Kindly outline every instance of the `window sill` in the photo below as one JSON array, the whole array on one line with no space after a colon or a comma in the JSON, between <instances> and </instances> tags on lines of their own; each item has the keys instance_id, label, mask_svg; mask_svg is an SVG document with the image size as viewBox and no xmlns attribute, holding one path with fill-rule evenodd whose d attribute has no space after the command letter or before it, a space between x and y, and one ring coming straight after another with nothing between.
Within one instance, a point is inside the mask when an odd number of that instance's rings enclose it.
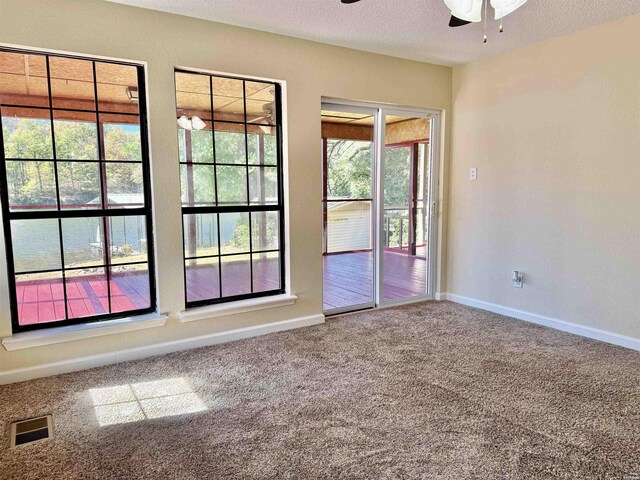
<instances>
[{"instance_id":1,"label":"window sill","mask_svg":"<svg viewBox=\"0 0 640 480\"><path fill-rule=\"evenodd\" d=\"M269 297L263 297L224 304L214 305L185 310L181 311L178 315L180 322L189 322L255 311L290 305L294 304L297 300L297 296L288 294L282 294Z\"/></svg>"},{"instance_id":2,"label":"window sill","mask_svg":"<svg viewBox=\"0 0 640 480\"><path fill-rule=\"evenodd\" d=\"M11 351L55 344L66 342L138 330L164 326L168 317L162 314L150 313L150 314L98 322L59 327L53 327L49 329L18 333L2 339L2 344L7 351Z\"/></svg>"}]
</instances>

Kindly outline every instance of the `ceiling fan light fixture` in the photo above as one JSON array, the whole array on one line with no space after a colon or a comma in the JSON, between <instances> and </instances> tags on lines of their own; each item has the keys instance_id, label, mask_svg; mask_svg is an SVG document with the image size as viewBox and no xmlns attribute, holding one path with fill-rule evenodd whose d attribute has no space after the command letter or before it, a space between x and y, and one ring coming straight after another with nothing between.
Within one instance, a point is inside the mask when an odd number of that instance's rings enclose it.
<instances>
[{"instance_id":1,"label":"ceiling fan light fixture","mask_svg":"<svg viewBox=\"0 0 640 480\"><path fill-rule=\"evenodd\" d=\"M191 122L186 115L182 115L182 116L178 118L177 123L180 127L186 130L191 130L192 127Z\"/></svg>"},{"instance_id":2,"label":"ceiling fan light fixture","mask_svg":"<svg viewBox=\"0 0 640 480\"><path fill-rule=\"evenodd\" d=\"M206 127L206 123L201 119L197 116L194 115L191 119L191 125L193 130L201 130L205 128Z\"/></svg>"},{"instance_id":3,"label":"ceiling fan light fixture","mask_svg":"<svg viewBox=\"0 0 640 480\"><path fill-rule=\"evenodd\" d=\"M482 21L482 10L483 0L443 0L447 7L451 10L452 16L464 21L476 23Z\"/></svg>"},{"instance_id":4,"label":"ceiling fan light fixture","mask_svg":"<svg viewBox=\"0 0 640 480\"><path fill-rule=\"evenodd\" d=\"M196 131L204 129L206 127L206 123L201 119L197 116L194 115L190 120L186 115L183 115L177 119L177 124L182 128L186 130L196 130Z\"/></svg>"},{"instance_id":5,"label":"ceiling fan light fixture","mask_svg":"<svg viewBox=\"0 0 640 480\"><path fill-rule=\"evenodd\" d=\"M501 19L507 15L513 12L524 5L528 0L490 0L491 5L495 11L495 20Z\"/></svg>"}]
</instances>

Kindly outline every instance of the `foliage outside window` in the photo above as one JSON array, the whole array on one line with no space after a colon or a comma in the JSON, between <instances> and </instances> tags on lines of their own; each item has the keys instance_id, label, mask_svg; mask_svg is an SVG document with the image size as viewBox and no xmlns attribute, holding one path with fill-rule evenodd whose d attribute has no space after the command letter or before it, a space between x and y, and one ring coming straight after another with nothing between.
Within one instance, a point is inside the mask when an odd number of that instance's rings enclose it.
<instances>
[{"instance_id":1,"label":"foliage outside window","mask_svg":"<svg viewBox=\"0 0 640 480\"><path fill-rule=\"evenodd\" d=\"M329 138L326 142L326 199L327 219L325 236L325 253L336 253L355 250L368 250L372 248L371 241L372 142L355 140ZM426 212L422 205L424 198L428 161L425 162L428 144L424 142L413 142L409 144L386 146L385 153L384 182L384 211L385 247L398 248L406 248L409 234L411 151L416 143L418 147L418 191L416 215L418 226L417 241L420 246L425 243L423 223ZM340 228L340 222L349 222L349 239L336 239L345 233Z\"/></svg>"}]
</instances>

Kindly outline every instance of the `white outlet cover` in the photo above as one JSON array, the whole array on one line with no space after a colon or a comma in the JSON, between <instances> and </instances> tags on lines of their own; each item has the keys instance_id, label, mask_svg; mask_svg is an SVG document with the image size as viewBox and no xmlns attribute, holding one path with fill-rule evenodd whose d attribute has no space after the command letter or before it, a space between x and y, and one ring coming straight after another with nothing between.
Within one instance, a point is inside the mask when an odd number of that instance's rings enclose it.
<instances>
[{"instance_id":1,"label":"white outlet cover","mask_svg":"<svg viewBox=\"0 0 640 480\"><path fill-rule=\"evenodd\" d=\"M471 167L473 168L470 168L469 176L470 180L477 180L477 168L475 167Z\"/></svg>"}]
</instances>

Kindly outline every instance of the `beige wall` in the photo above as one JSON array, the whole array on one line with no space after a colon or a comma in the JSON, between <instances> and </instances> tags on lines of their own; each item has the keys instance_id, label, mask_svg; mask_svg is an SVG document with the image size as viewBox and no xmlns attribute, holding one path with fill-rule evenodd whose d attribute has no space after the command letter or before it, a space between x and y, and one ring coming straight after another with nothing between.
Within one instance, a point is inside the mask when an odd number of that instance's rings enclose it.
<instances>
[{"instance_id":1,"label":"beige wall","mask_svg":"<svg viewBox=\"0 0 640 480\"><path fill-rule=\"evenodd\" d=\"M451 98L451 69L284 37L271 34L93 0L20 1L0 0L3 27L0 31L0 43L106 56L147 62L150 135L151 142L159 299L160 311L173 314L165 327L13 352L0 351L0 371L7 370L236 328L322 313L321 218L320 98L324 96L449 110ZM180 216L180 189L178 175L173 66L189 67L282 80L286 82L290 238L288 244L291 253L290 290L300 298L294 306L180 325L174 314L184 308ZM0 337L11 334L4 254L2 250L0 257Z\"/></svg>"},{"instance_id":2,"label":"beige wall","mask_svg":"<svg viewBox=\"0 0 640 480\"><path fill-rule=\"evenodd\" d=\"M450 171L447 292L640 339L640 14L453 69L452 161ZM526 273L525 289L513 289L510 276L516 268ZM478 181L469 181L469 167L478 167Z\"/></svg>"}]
</instances>

